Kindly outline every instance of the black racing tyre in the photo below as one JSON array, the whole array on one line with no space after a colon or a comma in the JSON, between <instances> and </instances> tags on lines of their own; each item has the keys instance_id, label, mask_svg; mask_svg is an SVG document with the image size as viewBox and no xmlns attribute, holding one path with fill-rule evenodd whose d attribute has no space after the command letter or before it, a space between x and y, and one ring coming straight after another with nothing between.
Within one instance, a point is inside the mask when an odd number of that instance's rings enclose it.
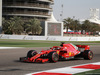
<instances>
[{"instance_id":1,"label":"black racing tyre","mask_svg":"<svg viewBox=\"0 0 100 75\"><path fill-rule=\"evenodd\" d=\"M34 50L30 50L29 52L28 50L27 57L30 58L36 55L37 53L38 52Z\"/></svg>"},{"instance_id":2,"label":"black racing tyre","mask_svg":"<svg viewBox=\"0 0 100 75\"><path fill-rule=\"evenodd\" d=\"M49 61L52 62L57 62L59 60L59 56L55 50L54 52L50 52L48 55Z\"/></svg>"},{"instance_id":3,"label":"black racing tyre","mask_svg":"<svg viewBox=\"0 0 100 75\"><path fill-rule=\"evenodd\" d=\"M84 59L89 60L91 60L93 57L93 52L90 50L85 50L83 54Z\"/></svg>"}]
</instances>

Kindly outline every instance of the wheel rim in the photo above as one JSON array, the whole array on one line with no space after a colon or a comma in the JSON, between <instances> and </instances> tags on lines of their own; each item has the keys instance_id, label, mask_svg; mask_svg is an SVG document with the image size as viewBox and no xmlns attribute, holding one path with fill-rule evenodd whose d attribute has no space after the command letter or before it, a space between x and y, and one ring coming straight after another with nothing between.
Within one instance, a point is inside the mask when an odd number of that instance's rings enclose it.
<instances>
[{"instance_id":1,"label":"wheel rim","mask_svg":"<svg viewBox=\"0 0 100 75\"><path fill-rule=\"evenodd\" d=\"M53 53L52 60L55 62L57 62L59 58L57 53Z\"/></svg>"},{"instance_id":2,"label":"wheel rim","mask_svg":"<svg viewBox=\"0 0 100 75\"><path fill-rule=\"evenodd\" d=\"M93 54L90 50L89 55L89 56L90 61L93 57Z\"/></svg>"},{"instance_id":3,"label":"wheel rim","mask_svg":"<svg viewBox=\"0 0 100 75\"><path fill-rule=\"evenodd\" d=\"M34 51L30 54L33 56L37 54L37 53L38 52Z\"/></svg>"}]
</instances>

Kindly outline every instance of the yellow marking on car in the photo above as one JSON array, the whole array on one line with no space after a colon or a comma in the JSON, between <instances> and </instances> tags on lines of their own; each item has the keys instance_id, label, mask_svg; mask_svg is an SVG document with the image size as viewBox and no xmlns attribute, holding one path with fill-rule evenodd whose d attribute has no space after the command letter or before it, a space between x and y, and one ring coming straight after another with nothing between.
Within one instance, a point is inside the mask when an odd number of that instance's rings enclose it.
<instances>
[{"instance_id":1,"label":"yellow marking on car","mask_svg":"<svg viewBox=\"0 0 100 75\"><path fill-rule=\"evenodd\" d=\"M71 54L73 53L69 52L69 56L71 56Z\"/></svg>"},{"instance_id":2,"label":"yellow marking on car","mask_svg":"<svg viewBox=\"0 0 100 75\"><path fill-rule=\"evenodd\" d=\"M57 54L59 54L59 51L57 51Z\"/></svg>"}]
</instances>

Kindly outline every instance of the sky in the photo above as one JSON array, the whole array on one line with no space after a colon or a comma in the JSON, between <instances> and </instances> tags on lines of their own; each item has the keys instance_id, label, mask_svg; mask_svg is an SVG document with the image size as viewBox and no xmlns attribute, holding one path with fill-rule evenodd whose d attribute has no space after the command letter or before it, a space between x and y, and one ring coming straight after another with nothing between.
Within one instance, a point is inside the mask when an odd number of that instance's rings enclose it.
<instances>
[{"instance_id":1,"label":"sky","mask_svg":"<svg viewBox=\"0 0 100 75\"><path fill-rule=\"evenodd\" d=\"M61 22L62 18L60 15L62 11L63 10L63 19L68 18L68 17L73 18L74 17L76 19L88 19L90 16L90 8L96 8L100 9L100 0L54 0L53 10L54 16L59 22L60 20ZM63 9L62 8L61 6L62 6L63 3Z\"/></svg>"}]
</instances>

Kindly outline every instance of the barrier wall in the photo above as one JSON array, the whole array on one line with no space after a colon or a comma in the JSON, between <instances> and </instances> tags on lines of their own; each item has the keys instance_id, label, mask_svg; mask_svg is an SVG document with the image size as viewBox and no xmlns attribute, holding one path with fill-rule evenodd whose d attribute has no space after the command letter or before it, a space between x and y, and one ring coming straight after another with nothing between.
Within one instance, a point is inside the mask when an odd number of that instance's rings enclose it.
<instances>
[{"instance_id":1,"label":"barrier wall","mask_svg":"<svg viewBox=\"0 0 100 75\"><path fill-rule=\"evenodd\" d=\"M43 40L56 41L100 41L100 37L69 37L55 36L48 36L50 37L46 36L35 36L21 35L0 35L0 39L13 39L26 40Z\"/></svg>"}]
</instances>

